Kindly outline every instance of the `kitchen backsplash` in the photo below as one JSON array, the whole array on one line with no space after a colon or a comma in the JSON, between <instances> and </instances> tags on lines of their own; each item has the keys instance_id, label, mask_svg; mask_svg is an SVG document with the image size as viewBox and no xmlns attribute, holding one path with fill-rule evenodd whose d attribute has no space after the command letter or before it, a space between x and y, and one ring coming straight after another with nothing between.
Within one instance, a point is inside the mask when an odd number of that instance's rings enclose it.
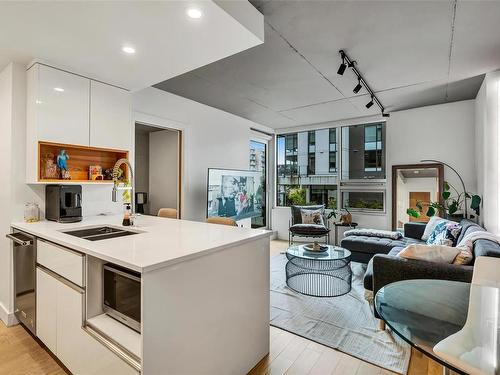
<instances>
[{"instance_id":1,"label":"kitchen backsplash","mask_svg":"<svg viewBox=\"0 0 500 375\"><path fill-rule=\"evenodd\" d=\"M118 202L113 202L111 198L112 185L104 185L100 186L92 185L82 185L82 206L83 216L91 216L104 213L109 214L121 214L123 211L123 203L121 199L121 194L118 194ZM12 221L19 221L23 220L24 210L24 204L28 202L33 202L38 204L40 208L40 219L45 220L45 185L24 185L22 190L17 192L18 196L15 200L17 206L15 210L17 216Z\"/></svg>"}]
</instances>

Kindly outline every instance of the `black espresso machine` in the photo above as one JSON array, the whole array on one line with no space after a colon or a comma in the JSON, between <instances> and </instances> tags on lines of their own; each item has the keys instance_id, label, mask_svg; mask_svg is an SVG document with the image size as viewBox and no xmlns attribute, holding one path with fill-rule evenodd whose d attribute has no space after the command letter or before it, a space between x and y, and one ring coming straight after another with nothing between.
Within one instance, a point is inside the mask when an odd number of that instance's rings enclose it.
<instances>
[{"instance_id":1,"label":"black espresso machine","mask_svg":"<svg viewBox=\"0 0 500 375\"><path fill-rule=\"evenodd\" d=\"M82 201L82 189L81 185L46 185L46 195L45 216L47 220L55 221L63 223L70 223L82 221L82 209L81 205Z\"/></svg>"}]
</instances>

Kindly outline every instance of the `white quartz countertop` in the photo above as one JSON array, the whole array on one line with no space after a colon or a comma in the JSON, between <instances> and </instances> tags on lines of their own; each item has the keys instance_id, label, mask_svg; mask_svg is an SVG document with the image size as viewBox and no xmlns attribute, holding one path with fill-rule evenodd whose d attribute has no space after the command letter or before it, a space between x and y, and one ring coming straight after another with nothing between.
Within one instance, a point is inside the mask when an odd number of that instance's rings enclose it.
<instances>
[{"instance_id":1,"label":"white quartz countertop","mask_svg":"<svg viewBox=\"0 0 500 375\"><path fill-rule=\"evenodd\" d=\"M151 216L138 216L135 227L122 227L122 215L113 215L111 216L96 216L86 217L79 223L58 223L50 221L43 221L32 223L18 222L10 224L12 227L55 243L81 252L125 267L142 273L146 272L227 248L234 245L270 236L272 232L265 230L244 228L182 220L162 218ZM104 226L121 227L125 230L140 231L141 233L133 235L97 241L91 241L73 236L62 232L71 230L95 226Z\"/></svg>"}]
</instances>

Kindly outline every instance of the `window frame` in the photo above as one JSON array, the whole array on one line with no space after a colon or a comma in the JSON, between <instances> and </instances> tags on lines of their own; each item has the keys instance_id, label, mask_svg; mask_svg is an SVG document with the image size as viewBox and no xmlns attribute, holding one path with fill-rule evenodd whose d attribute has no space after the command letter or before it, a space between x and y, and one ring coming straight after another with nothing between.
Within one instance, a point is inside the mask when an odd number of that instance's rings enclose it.
<instances>
[{"instance_id":1,"label":"window frame","mask_svg":"<svg viewBox=\"0 0 500 375\"><path fill-rule=\"evenodd\" d=\"M294 163L296 170L294 174L282 174L276 173L274 187L277 191L274 195L275 201L274 207L289 208L290 204L286 205L286 197L282 199L284 204L280 206L280 202L279 196L287 193L280 193L281 190L286 191L288 187L296 187L311 188L319 184L307 180L310 174L308 169L307 176L299 176L299 143L299 133L308 133L307 138L307 166L309 167L310 150L311 133L314 133L314 146L316 147L317 136L316 132L320 130L328 129L328 153L328 176L336 176L336 184L322 184L326 186L330 186L336 190L336 209L341 209L342 203L342 193L352 184L358 184L361 189L355 191L379 192L383 194L383 210L347 208L351 211L359 213L377 215L387 215L387 193L386 189L387 173L387 164L384 160L387 154L384 134L387 124L385 120L378 120L376 121L357 123L338 123L334 126L328 127L318 127L313 130L305 129L299 129L293 132L281 133L276 134L276 141L280 137L285 137L285 166L286 164L286 140L289 136L293 137L292 143L294 147ZM361 126L367 126L373 125L380 129L381 155L381 171L375 173L379 173L385 170L383 178L346 179L342 179L343 151L342 127ZM279 184L279 177L288 177L291 179L296 179L297 183L289 183ZM330 156L335 153L335 170L330 169ZM275 148L276 171L278 171L278 147ZM331 142L333 132L335 135L335 142ZM376 129L376 143L378 140L378 132ZM365 132L363 129L363 145L365 140L364 138ZM301 184L301 179L307 182ZM327 207L328 202L324 203ZM373 190L375 184L377 187Z\"/></svg>"}]
</instances>

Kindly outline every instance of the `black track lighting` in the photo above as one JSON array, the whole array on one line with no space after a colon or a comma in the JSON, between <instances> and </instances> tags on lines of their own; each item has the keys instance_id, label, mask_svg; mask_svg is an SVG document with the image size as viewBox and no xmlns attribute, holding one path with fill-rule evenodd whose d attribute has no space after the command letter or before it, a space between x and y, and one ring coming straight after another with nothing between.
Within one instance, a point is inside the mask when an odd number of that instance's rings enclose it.
<instances>
[{"instance_id":1,"label":"black track lighting","mask_svg":"<svg viewBox=\"0 0 500 375\"><path fill-rule=\"evenodd\" d=\"M357 84L353 90L354 94L358 94L363 87L367 92L370 97L370 101L365 105L367 109L371 108L375 103L380 109L382 117L389 117L389 114L385 113L385 109L383 105L379 99L370 87L360 72L357 67L357 61L353 60L346 54L344 50L338 50L342 61L337 73L342 76L347 68L351 68L353 72L358 80Z\"/></svg>"},{"instance_id":2,"label":"black track lighting","mask_svg":"<svg viewBox=\"0 0 500 375\"><path fill-rule=\"evenodd\" d=\"M390 117L390 114L388 113L382 113L382 116L385 117Z\"/></svg>"},{"instance_id":3,"label":"black track lighting","mask_svg":"<svg viewBox=\"0 0 500 375\"><path fill-rule=\"evenodd\" d=\"M358 76L358 83L353 90L353 93L357 94L361 89L362 88L361 81Z\"/></svg>"}]
</instances>

